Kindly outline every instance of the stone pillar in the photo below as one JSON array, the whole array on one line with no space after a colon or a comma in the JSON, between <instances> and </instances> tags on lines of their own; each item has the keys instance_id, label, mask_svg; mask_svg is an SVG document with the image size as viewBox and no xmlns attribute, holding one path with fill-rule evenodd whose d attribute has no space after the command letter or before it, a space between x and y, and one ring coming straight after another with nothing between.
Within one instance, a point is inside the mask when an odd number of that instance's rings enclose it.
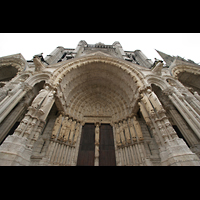
<instances>
[{"instance_id":1,"label":"stone pillar","mask_svg":"<svg viewBox=\"0 0 200 200\"><path fill-rule=\"evenodd\" d=\"M200 114L200 100L199 102L197 95L199 95L195 92L194 91L194 95L189 92L183 94L186 100L198 114L199 116Z\"/></svg>"},{"instance_id":2,"label":"stone pillar","mask_svg":"<svg viewBox=\"0 0 200 200\"><path fill-rule=\"evenodd\" d=\"M196 154L192 153L191 151L183 140L183 139L178 138L177 134L176 133L165 114L165 110L163 109L162 105L156 95L149 89L148 89L141 94L142 98L140 104L139 102L140 108L145 120L148 124L151 124L152 131L156 141L158 143L161 160L161 165L200 165L200 161Z\"/></svg>"},{"instance_id":3,"label":"stone pillar","mask_svg":"<svg viewBox=\"0 0 200 200\"><path fill-rule=\"evenodd\" d=\"M163 91L169 98L175 107L176 107L183 117L187 122L190 126L191 128L195 133L200 140L200 131L199 133L200 127L200 119L198 114L189 106L184 97L174 86Z\"/></svg>"},{"instance_id":4,"label":"stone pillar","mask_svg":"<svg viewBox=\"0 0 200 200\"><path fill-rule=\"evenodd\" d=\"M0 147L0 165L29 165L30 163L30 158L35 141L36 141L43 130L48 115L54 102L54 97L55 91L47 86L45 88L40 91L33 101L31 106L27 109L29 110L20 124L15 131L13 135L8 136L1 146Z\"/></svg>"},{"instance_id":5,"label":"stone pillar","mask_svg":"<svg viewBox=\"0 0 200 200\"><path fill-rule=\"evenodd\" d=\"M17 104L28 91L31 90L32 87L26 83L24 82L20 82L20 83L16 85L17 86L10 91L9 90L7 95L1 100L0 105L0 123L2 122L9 113Z\"/></svg>"}]
</instances>

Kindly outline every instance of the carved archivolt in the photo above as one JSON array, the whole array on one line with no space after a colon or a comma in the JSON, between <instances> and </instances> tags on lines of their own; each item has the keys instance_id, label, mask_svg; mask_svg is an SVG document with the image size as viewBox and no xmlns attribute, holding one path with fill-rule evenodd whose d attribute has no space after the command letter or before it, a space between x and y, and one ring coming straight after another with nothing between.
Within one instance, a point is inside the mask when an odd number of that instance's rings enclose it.
<instances>
[{"instance_id":1,"label":"carved archivolt","mask_svg":"<svg viewBox=\"0 0 200 200\"><path fill-rule=\"evenodd\" d=\"M200 68L198 66L186 65L178 65L174 67L171 69L171 71L172 75L176 78L178 78L179 73L184 72L188 72L196 75L200 75Z\"/></svg>"},{"instance_id":2,"label":"carved archivolt","mask_svg":"<svg viewBox=\"0 0 200 200\"><path fill-rule=\"evenodd\" d=\"M11 66L17 69L18 71L19 72L24 71L27 66L26 61L21 54L16 54L14 55L8 56L0 58L0 68L8 66Z\"/></svg>"},{"instance_id":3,"label":"carved archivolt","mask_svg":"<svg viewBox=\"0 0 200 200\"><path fill-rule=\"evenodd\" d=\"M86 116L111 116L113 121L119 121L131 114L132 106L138 99L139 95L135 95L143 90L147 86L140 71L137 66L132 67L133 63L130 64L117 58L108 57L98 53L99 54L90 55L83 58L75 59L71 62L67 61L55 71L49 82L53 87L57 88L57 96L65 110L65 114L79 120L83 119Z\"/></svg>"}]
</instances>

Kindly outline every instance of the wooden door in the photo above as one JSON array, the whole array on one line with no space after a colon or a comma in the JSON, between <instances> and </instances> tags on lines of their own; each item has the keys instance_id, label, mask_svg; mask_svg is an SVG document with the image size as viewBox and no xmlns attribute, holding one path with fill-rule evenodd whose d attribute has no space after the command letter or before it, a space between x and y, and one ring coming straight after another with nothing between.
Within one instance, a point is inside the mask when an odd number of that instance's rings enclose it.
<instances>
[{"instance_id":1,"label":"wooden door","mask_svg":"<svg viewBox=\"0 0 200 200\"><path fill-rule=\"evenodd\" d=\"M108 124L101 124L100 129L100 137L99 154L99 166L115 166L116 164L115 152L114 143L113 133L112 126Z\"/></svg>"},{"instance_id":2,"label":"wooden door","mask_svg":"<svg viewBox=\"0 0 200 200\"><path fill-rule=\"evenodd\" d=\"M95 125L93 124L85 124L82 128L82 132L80 144L78 158L77 162L77 166L94 166L95 147Z\"/></svg>"}]
</instances>

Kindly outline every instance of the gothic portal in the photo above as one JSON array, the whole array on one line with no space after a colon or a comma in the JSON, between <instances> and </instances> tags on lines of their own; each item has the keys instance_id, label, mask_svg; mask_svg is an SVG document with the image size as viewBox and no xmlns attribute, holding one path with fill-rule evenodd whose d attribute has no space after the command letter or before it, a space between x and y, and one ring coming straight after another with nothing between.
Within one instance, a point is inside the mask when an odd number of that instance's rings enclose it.
<instances>
[{"instance_id":1,"label":"gothic portal","mask_svg":"<svg viewBox=\"0 0 200 200\"><path fill-rule=\"evenodd\" d=\"M0 58L0 165L28 165L88 166L165 166L200 165L200 66L192 61L184 59L178 56L176 57L157 51L163 59L153 62L144 55L141 50L129 51L124 51L120 43L115 41L111 46L100 43L92 45L81 40L75 49L64 48L59 46L50 54L43 58L42 54L35 55L32 60L25 60L21 53Z\"/></svg>"}]
</instances>

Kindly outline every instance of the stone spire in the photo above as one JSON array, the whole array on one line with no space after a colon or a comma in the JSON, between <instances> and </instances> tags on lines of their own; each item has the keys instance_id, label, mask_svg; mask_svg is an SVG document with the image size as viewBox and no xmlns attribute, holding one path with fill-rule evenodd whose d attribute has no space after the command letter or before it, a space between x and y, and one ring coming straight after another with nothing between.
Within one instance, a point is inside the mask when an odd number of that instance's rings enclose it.
<instances>
[{"instance_id":1,"label":"stone spire","mask_svg":"<svg viewBox=\"0 0 200 200\"><path fill-rule=\"evenodd\" d=\"M174 61L175 57L173 55L173 57L169 55L155 49L160 56L162 57L165 62L167 66L170 66L173 61Z\"/></svg>"}]
</instances>

